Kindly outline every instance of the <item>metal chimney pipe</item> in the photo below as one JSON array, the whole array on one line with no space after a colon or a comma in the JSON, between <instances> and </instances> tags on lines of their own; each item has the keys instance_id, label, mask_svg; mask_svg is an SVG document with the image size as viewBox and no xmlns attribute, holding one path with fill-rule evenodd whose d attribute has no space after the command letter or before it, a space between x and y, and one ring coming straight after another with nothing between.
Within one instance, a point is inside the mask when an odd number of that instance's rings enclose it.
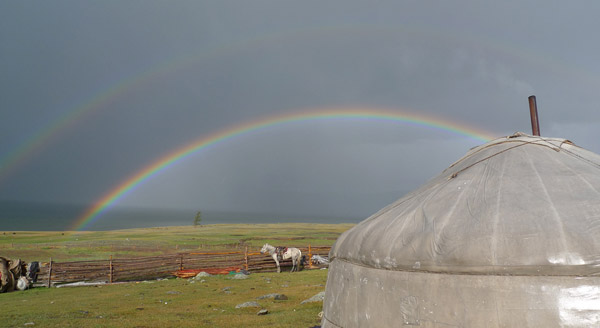
<instances>
[{"instance_id":1,"label":"metal chimney pipe","mask_svg":"<svg viewBox=\"0 0 600 328\"><path fill-rule=\"evenodd\" d=\"M540 136L539 122L538 117L536 98L535 95L532 95L528 97L529 101L530 113L532 129L532 134L535 136Z\"/></svg>"}]
</instances>

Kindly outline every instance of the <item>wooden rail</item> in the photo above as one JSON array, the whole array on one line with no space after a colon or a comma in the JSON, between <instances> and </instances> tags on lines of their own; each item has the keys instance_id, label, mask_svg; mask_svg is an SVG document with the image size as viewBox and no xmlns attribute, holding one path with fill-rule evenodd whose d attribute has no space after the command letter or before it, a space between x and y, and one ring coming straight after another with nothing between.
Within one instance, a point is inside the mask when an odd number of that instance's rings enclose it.
<instances>
[{"instance_id":1,"label":"wooden rail","mask_svg":"<svg viewBox=\"0 0 600 328\"><path fill-rule=\"evenodd\" d=\"M58 262L51 260L47 263L40 263L40 270L37 281L49 287L58 284L83 281L105 281L110 283L117 282L153 279L172 276L179 270L219 269L235 267L252 272L276 272L276 265L271 256L262 254L257 250L250 250L246 247L245 251L227 251L178 253L161 256L117 259L111 255L109 259L103 260L64 262ZM315 268L310 259L314 255L327 256L331 246L311 246L307 247L298 247L306 257L307 268ZM292 265L291 260L286 260L279 263L283 271Z\"/></svg>"}]
</instances>

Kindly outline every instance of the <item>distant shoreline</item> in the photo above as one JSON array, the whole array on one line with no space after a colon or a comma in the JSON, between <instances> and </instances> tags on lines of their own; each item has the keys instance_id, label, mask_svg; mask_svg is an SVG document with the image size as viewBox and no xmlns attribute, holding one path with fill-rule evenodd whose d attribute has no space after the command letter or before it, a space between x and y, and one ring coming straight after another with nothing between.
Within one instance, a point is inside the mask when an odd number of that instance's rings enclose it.
<instances>
[{"instance_id":1,"label":"distant shoreline","mask_svg":"<svg viewBox=\"0 0 600 328\"><path fill-rule=\"evenodd\" d=\"M14 233L71 233L69 234L86 233L113 232L126 231L157 230L175 230L200 229L213 227L217 227L221 228L229 226L237 228L245 226L256 228L262 226L266 228L271 227L284 226L290 228L305 228L308 226L315 227L337 227L346 225L351 227L357 224L352 222L327 223L309 222L275 222L273 223L215 223L196 225L198 226L190 225L162 226L148 227L139 227L115 229L103 230L5 230L0 230L0 233L6 235Z\"/></svg>"},{"instance_id":2,"label":"distant shoreline","mask_svg":"<svg viewBox=\"0 0 600 328\"><path fill-rule=\"evenodd\" d=\"M0 219L3 231L68 231L85 210L85 206L0 201ZM128 208L116 208L108 211L94 221L82 228L87 231L103 231L142 228L174 226L193 226L196 211L184 209L150 209ZM265 213L201 210L202 214L201 224L205 225L212 224L244 224L299 223L324 224L357 223L366 218L350 217L330 217L318 215L279 213Z\"/></svg>"}]
</instances>

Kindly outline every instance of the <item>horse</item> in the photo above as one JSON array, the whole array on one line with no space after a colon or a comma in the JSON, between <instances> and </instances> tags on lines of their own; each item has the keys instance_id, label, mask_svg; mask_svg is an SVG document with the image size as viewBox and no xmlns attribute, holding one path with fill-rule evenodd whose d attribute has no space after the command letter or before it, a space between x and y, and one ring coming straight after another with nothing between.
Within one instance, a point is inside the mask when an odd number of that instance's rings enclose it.
<instances>
[{"instance_id":1,"label":"horse","mask_svg":"<svg viewBox=\"0 0 600 328\"><path fill-rule=\"evenodd\" d=\"M294 272L294 271L298 272L301 264L302 253L301 252L298 248L289 247L284 253L283 255L283 259L287 259L291 257L293 266L290 272Z\"/></svg>"},{"instance_id":2,"label":"horse","mask_svg":"<svg viewBox=\"0 0 600 328\"><path fill-rule=\"evenodd\" d=\"M281 260L292 259L292 264L293 264L292 268L290 272L298 271L298 267L300 263L301 253L299 249L291 247L290 248L280 247L275 247L267 243L268 244L264 244L260 252L263 254L267 254L271 255L277 266L277 272L280 273L281 271L279 261Z\"/></svg>"}]
</instances>

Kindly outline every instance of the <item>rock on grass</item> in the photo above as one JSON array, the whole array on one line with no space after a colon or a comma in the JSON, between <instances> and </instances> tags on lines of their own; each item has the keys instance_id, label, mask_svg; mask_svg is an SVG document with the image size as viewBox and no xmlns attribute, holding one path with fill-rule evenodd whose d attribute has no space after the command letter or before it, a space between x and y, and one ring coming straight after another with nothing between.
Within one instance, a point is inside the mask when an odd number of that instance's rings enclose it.
<instances>
[{"instance_id":1,"label":"rock on grass","mask_svg":"<svg viewBox=\"0 0 600 328\"><path fill-rule=\"evenodd\" d=\"M301 302L301 304L303 304L313 302L320 302L324 300L325 292L323 291L319 293L308 299Z\"/></svg>"},{"instance_id":2,"label":"rock on grass","mask_svg":"<svg viewBox=\"0 0 600 328\"><path fill-rule=\"evenodd\" d=\"M261 296L257 298L258 300L271 298L275 300L288 300L288 298L286 295L278 293L271 293L273 294L269 294Z\"/></svg>"},{"instance_id":3,"label":"rock on grass","mask_svg":"<svg viewBox=\"0 0 600 328\"><path fill-rule=\"evenodd\" d=\"M204 277L208 277L212 276L212 275L206 272L199 272L195 277L195 279L202 279Z\"/></svg>"},{"instance_id":4,"label":"rock on grass","mask_svg":"<svg viewBox=\"0 0 600 328\"><path fill-rule=\"evenodd\" d=\"M251 302L247 302L240 304L236 305L235 309L236 308L240 308L253 307L261 307L258 303L254 301L249 301Z\"/></svg>"},{"instance_id":5,"label":"rock on grass","mask_svg":"<svg viewBox=\"0 0 600 328\"><path fill-rule=\"evenodd\" d=\"M237 273L239 274L235 274L230 277L230 279L248 279L249 277L248 275Z\"/></svg>"}]
</instances>

